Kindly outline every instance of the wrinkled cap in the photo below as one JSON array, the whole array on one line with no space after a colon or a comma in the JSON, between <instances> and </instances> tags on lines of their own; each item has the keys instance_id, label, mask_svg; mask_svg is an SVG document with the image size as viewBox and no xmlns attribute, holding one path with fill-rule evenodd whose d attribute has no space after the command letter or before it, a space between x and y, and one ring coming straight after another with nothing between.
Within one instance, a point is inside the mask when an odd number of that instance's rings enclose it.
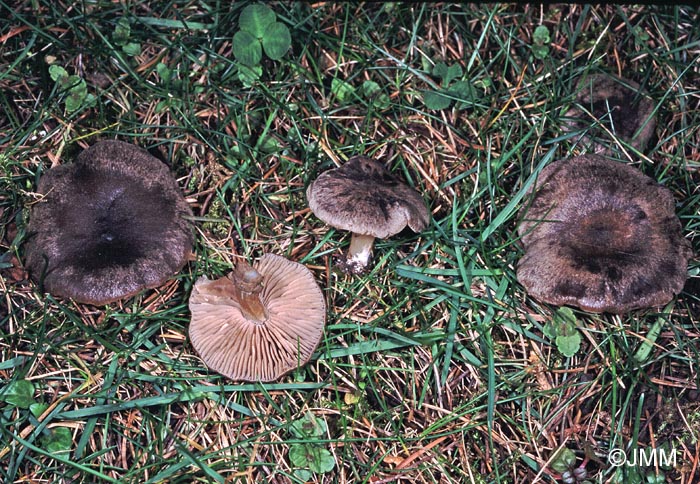
<instances>
[{"instance_id":1,"label":"wrinkled cap","mask_svg":"<svg viewBox=\"0 0 700 484\"><path fill-rule=\"evenodd\" d=\"M524 218L517 229L526 252L517 265L517 278L533 298L556 305L573 305L592 312L622 313L638 308L659 306L668 302L682 290L687 277L687 266L691 253L690 243L682 235L680 222L674 212L674 200L671 192L633 167L594 155L586 155L554 162L541 171L530 205L523 208Z\"/></svg>"},{"instance_id":2,"label":"wrinkled cap","mask_svg":"<svg viewBox=\"0 0 700 484\"><path fill-rule=\"evenodd\" d=\"M424 201L417 191L401 182L376 161L364 156L357 156L350 159L342 166L322 173L307 189L307 196L309 207L318 218L334 227L355 233L380 238L385 238L401 232L408 225L415 233L425 229L429 222L429 213Z\"/></svg>"},{"instance_id":3,"label":"wrinkled cap","mask_svg":"<svg viewBox=\"0 0 700 484\"><path fill-rule=\"evenodd\" d=\"M236 279L227 277L211 281L205 277L200 278L193 288L189 303L192 316L189 333L193 346L207 366L233 380L254 381L271 381L304 364L310 359L322 336L326 309L323 295L311 272L303 265L272 254L264 254L255 269L263 278L259 281L252 276L246 280L261 284L259 298L265 310L261 319L246 317L244 308L237 295L242 289L234 286Z\"/></svg>"},{"instance_id":4,"label":"wrinkled cap","mask_svg":"<svg viewBox=\"0 0 700 484\"><path fill-rule=\"evenodd\" d=\"M594 138L608 138L609 136L600 125L604 126L619 138L639 150L644 150L655 130L654 103L636 82L605 74L596 74L583 77L576 86L576 106L572 107L564 116L564 125L565 131L587 130L587 134L583 135L583 139L587 142ZM599 145L594 149L598 152L606 151L605 147Z\"/></svg>"},{"instance_id":5,"label":"wrinkled cap","mask_svg":"<svg viewBox=\"0 0 700 484\"><path fill-rule=\"evenodd\" d=\"M167 166L142 148L121 141L103 141L82 152L73 163L55 167L41 176L37 191L44 197L32 207L25 252L27 267L33 280L53 295L71 298L78 302L102 305L133 295L144 289L158 287L183 267L192 249L193 237L191 224L186 218L192 213Z\"/></svg>"}]
</instances>

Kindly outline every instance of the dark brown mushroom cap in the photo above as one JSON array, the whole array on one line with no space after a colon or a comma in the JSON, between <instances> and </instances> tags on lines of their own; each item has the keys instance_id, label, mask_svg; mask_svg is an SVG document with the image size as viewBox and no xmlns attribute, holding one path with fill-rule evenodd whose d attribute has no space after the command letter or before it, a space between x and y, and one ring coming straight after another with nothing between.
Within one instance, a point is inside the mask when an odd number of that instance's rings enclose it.
<instances>
[{"instance_id":1,"label":"dark brown mushroom cap","mask_svg":"<svg viewBox=\"0 0 700 484\"><path fill-rule=\"evenodd\" d=\"M309 360L321 339L325 322L326 307L323 295L311 272L303 265L272 254L264 254L255 268L263 277L260 299L267 313L267 320L260 322L245 318L240 302L236 298L232 280L226 277L211 281L204 277L199 279L193 289L189 303L192 316L189 332L193 347L209 367L233 380L256 381L271 381L304 364Z\"/></svg>"},{"instance_id":2,"label":"dark brown mushroom cap","mask_svg":"<svg viewBox=\"0 0 700 484\"><path fill-rule=\"evenodd\" d=\"M167 166L145 150L125 142L103 141L82 152L73 164L61 165L46 172L39 181L38 192L45 196L32 207L26 246L26 264L33 281L43 284L45 290L54 295L71 298L79 302L101 305L133 295L144 289L160 286L183 267L191 251L193 240L192 224L184 218L192 213Z\"/></svg>"},{"instance_id":3,"label":"dark brown mushroom cap","mask_svg":"<svg viewBox=\"0 0 700 484\"><path fill-rule=\"evenodd\" d=\"M549 164L539 175L535 193L530 205L524 208L524 218L518 228L525 251L517 266L517 278L535 299L557 305L573 305L592 312L622 313L633 309L663 305L681 291L687 278L687 266L691 253L690 243L682 235L680 222L674 212L674 200L670 191L632 167L594 155L585 155Z\"/></svg>"},{"instance_id":4,"label":"dark brown mushroom cap","mask_svg":"<svg viewBox=\"0 0 700 484\"><path fill-rule=\"evenodd\" d=\"M654 116L654 102L646 96L646 92L640 89L639 84L633 81L605 74L594 74L581 79L576 86L576 106L572 107L564 116L565 121L564 126L566 131L588 130L583 139L587 141L593 138L606 138L607 134L600 126L596 127L594 123L600 123L622 140L639 150L644 150L653 135L656 124ZM605 151L605 147L598 147L597 151ZM591 113L593 117L585 112L582 108Z\"/></svg>"},{"instance_id":5,"label":"dark brown mushroom cap","mask_svg":"<svg viewBox=\"0 0 700 484\"><path fill-rule=\"evenodd\" d=\"M321 174L307 189L307 198L310 209L318 218L334 227L355 233L381 238L385 238L398 233L408 225L415 233L425 229L429 222L429 213L424 201L418 192L400 181L376 161L364 156L357 156L350 159L339 168L329 170Z\"/></svg>"}]
</instances>

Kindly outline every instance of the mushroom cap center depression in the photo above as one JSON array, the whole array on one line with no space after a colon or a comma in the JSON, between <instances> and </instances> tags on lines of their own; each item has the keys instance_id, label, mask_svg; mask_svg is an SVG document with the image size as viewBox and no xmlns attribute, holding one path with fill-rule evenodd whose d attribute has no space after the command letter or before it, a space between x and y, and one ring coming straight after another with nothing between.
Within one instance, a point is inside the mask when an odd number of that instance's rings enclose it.
<instances>
[{"instance_id":1,"label":"mushroom cap center depression","mask_svg":"<svg viewBox=\"0 0 700 484\"><path fill-rule=\"evenodd\" d=\"M85 170L81 175L84 182L76 193L77 203L73 202L75 208L82 206L82 209L61 210L57 214L60 220L58 226L65 227L72 232L66 236L75 240L73 259L76 264L90 270L97 270L112 266L128 266L146 253L157 248L165 237L166 227L164 220L168 220L172 215L174 208L157 193L157 187L146 188L133 179L121 175L107 180L101 173Z\"/></svg>"},{"instance_id":2,"label":"mushroom cap center depression","mask_svg":"<svg viewBox=\"0 0 700 484\"><path fill-rule=\"evenodd\" d=\"M612 124L616 132L624 136L632 137L637 129L644 120L640 119L640 109L639 102L631 96L627 98L621 97L614 97L595 101L592 106L592 114L603 122L607 124L608 116L612 119Z\"/></svg>"},{"instance_id":3,"label":"mushroom cap center depression","mask_svg":"<svg viewBox=\"0 0 700 484\"><path fill-rule=\"evenodd\" d=\"M596 209L584 214L580 218L570 221L560 235L565 239L565 246L571 247L571 259L576 267L585 269L592 273L599 273L614 260L618 265L627 261L631 263L636 260L642 251L645 238L641 234L649 228L647 217L643 210L635 204L625 208L613 207L608 207Z\"/></svg>"}]
</instances>

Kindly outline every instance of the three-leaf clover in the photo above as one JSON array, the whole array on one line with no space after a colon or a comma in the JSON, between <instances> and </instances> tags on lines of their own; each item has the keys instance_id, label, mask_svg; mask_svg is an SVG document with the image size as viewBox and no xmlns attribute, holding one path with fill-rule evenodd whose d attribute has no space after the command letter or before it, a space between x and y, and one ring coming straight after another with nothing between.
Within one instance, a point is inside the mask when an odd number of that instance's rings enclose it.
<instances>
[{"instance_id":1,"label":"three-leaf clover","mask_svg":"<svg viewBox=\"0 0 700 484\"><path fill-rule=\"evenodd\" d=\"M390 99L388 95L384 93L381 87L377 82L370 80L366 80L357 88L348 82L338 78L332 78L330 91L335 98L341 103L361 98L374 106L377 110L383 110L390 106Z\"/></svg>"},{"instance_id":2,"label":"three-leaf clover","mask_svg":"<svg viewBox=\"0 0 700 484\"><path fill-rule=\"evenodd\" d=\"M290 427L293 434L300 439L309 439L322 437L326 434L328 430L326 422L322 419L316 418L311 412L307 412L302 418L293 422Z\"/></svg>"},{"instance_id":3,"label":"three-leaf clover","mask_svg":"<svg viewBox=\"0 0 700 484\"><path fill-rule=\"evenodd\" d=\"M296 467L295 474L299 479L307 481L312 477L312 473L322 474L332 471L335 466L335 460L331 452L326 449L317 442L317 439L326 435L328 430L326 422L324 420L316 418L311 412L307 412L301 419L294 421L289 428L296 438L303 440L303 442L291 445L289 451L289 457L292 464Z\"/></svg>"},{"instance_id":4,"label":"three-leaf clover","mask_svg":"<svg viewBox=\"0 0 700 484\"><path fill-rule=\"evenodd\" d=\"M377 82L370 80L365 80L361 86L361 91L364 96L369 99L376 108L380 110L387 109L390 105L390 97L385 93Z\"/></svg>"},{"instance_id":5,"label":"three-leaf clover","mask_svg":"<svg viewBox=\"0 0 700 484\"><path fill-rule=\"evenodd\" d=\"M130 56L138 56L141 52L141 47L140 43L134 42L129 42L129 38L131 34L131 28L129 20L125 17L123 17L118 20L112 35L112 39L115 45L120 46L124 53Z\"/></svg>"},{"instance_id":6,"label":"three-leaf clover","mask_svg":"<svg viewBox=\"0 0 700 484\"><path fill-rule=\"evenodd\" d=\"M76 75L69 75L67 71L62 67L54 64L49 67L49 75L55 82L60 91L66 95L64 101L67 112L72 112L76 111L85 105L88 106L94 104L95 100L95 96L87 92L87 86L85 80Z\"/></svg>"},{"instance_id":7,"label":"three-leaf clover","mask_svg":"<svg viewBox=\"0 0 700 484\"><path fill-rule=\"evenodd\" d=\"M575 467L576 460L576 456L574 452L568 448L564 447L559 450L550 463L550 467L556 472L560 474Z\"/></svg>"},{"instance_id":8,"label":"three-leaf clover","mask_svg":"<svg viewBox=\"0 0 700 484\"><path fill-rule=\"evenodd\" d=\"M341 79L337 78L333 78L331 82L331 92L341 103L345 101L349 100L354 93L355 89L351 84Z\"/></svg>"},{"instance_id":9,"label":"three-leaf clover","mask_svg":"<svg viewBox=\"0 0 700 484\"><path fill-rule=\"evenodd\" d=\"M36 389L35 385L29 380L22 379L11 382L0 389L0 401L19 409L28 410L35 419L40 417L50 406L42 402L37 402L34 397ZM51 454L60 453L64 453L70 451L73 442L71 430L65 427L56 427L49 429L45 429L42 436L39 441L42 448Z\"/></svg>"},{"instance_id":10,"label":"three-leaf clover","mask_svg":"<svg viewBox=\"0 0 700 484\"><path fill-rule=\"evenodd\" d=\"M291 46L291 35L289 29L283 24L277 21L277 16L266 4L252 4L243 9L239 18L239 24L240 30L234 34L232 46L234 58L239 62L239 78L245 86L250 86L262 76L262 69L259 65L263 57L263 53L272 60L279 60L284 56Z\"/></svg>"},{"instance_id":11,"label":"three-leaf clover","mask_svg":"<svg viewBox=\"0 0 700 484\"><path fill-rule=\"evenodd\" d=\"M320 474L326 473L332 471L335 466L335 460L329 450L308 442L303 444L294 444L290 446L289 455L290 460L294 466L302 470L306 468L312 472Z\"/></svg>"},{"instance_id":12,"label":"three-leaf clover","mask_svg":"<svg viewBox=\"0 0 700 484\"><path fill-rule=\"evenodd\" d=\"M468 81L464 80L460 80L453 83L454 80L463 76L463 71L460 65L456 64L448 66L443 62L439 62L433 67L432 74L437 77L441 78L442 90L437 91L435 90L425 91L423 101L428 109L438 110L448 108L455 99L459 100L458 107L463 107L471 103L476 97L476 93L472 84Z\"/></svg>"},{"instance_id":13,"label":"three-leaf clover","mask_svg":"<svg viewBox=\"0 0 700 484\"><path fill-rule=\"evenodd\" d=\"M34 403L34 397L33 397L35 389L34 384L30 381L22 379L10 383L0 390L0 400L8 404L18 408L27 409Z\"/></svg>"},{"instance_id":14,"label":"three-leaf clover","mask_svg":"<svg viewBox=\"0 0 700 484\"><path fill-rule=\"evenodd\" d=\"M59 453L66 453L71 450L72 442L72 434L69 428L63 427L56 427L49 430L48 434L43 436L40 440L41 445L43 449L52 454Z\"/></svg>"},{"instance_id":15,"label":"three-leaf clover","mask_svg":"<svg viewBox=\"0 0 700 484\"><path fill-rule=\"evenodd\" d=\"M554 471L561 475L562 482L573 484L593 484L586 480L587 473L585 466L587 459L580 465L576 467L576 454L570 449L566 448L562 448L553 456L550 466Z\"/></svg>"}]
</instances>

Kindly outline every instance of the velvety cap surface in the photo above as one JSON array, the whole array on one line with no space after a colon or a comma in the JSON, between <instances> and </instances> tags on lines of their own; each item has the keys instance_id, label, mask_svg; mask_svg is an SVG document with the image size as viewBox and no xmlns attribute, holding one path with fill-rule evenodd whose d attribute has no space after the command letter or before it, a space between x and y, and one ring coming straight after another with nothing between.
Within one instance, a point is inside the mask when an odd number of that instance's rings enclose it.
<instances>
[{"instance_id":1,"label":"velvety cap surface","mask_svg":"<svg viewBox=\"0 0 700 484\"><path fill-rule=\"evenodd\" d=\"M584 138L587 142L594 138L605 139L609 137L603 126L620 139L629 143L639 150L644 150L654 133L656 122L653 115L655 103L645 93L636 82L605 74L594 74L582 78L576 85L576 106L572 107L564 116L564 131L587 130ZM606 151L600 145L596 151Z\"/></svg>"},{"instance_id":2,"label":"velvety cap surface","mask_svg":"<svg viewBox=\"0 0 700 484\"><path fill-rule=\"evenodd\" d=\"M144 289L159 286L183 267L192 248L193 236L191 224L185 217L192 213L167 166L144 149L119 141L103 141L80 153L74 163L58 166L45 173L39 181L38 192L45 196L32 207L25 252L26 264L32 279L54 295L72 298L79 302L101 305L133 295Z\"/></svg>"},{"instance_id":3,"label":"velvety cap surface","mask_svg":"<svg viewBox=\"0 0 700 484\"><path fill-rule=\"evenodd\" d=\"M425 229L429 222L429 213L424 201L418 192L400 181L375 160L362 156L350 158L343 166L322 173L307 189L307 198L310 209L318 218L334 227L356 233L381 238L392 236L408 226L416 233Z\"/></svg>"},{"instance_id":4,"label":"velvety cap surface","mask_svg":"<svg viewBox=\"0 0 700 484\"><path fill-rule=\"evenodd\" d=\"M526 252L517 265L517 277L532 297L556 305L573 305L589 311L620 313L639 308L663 305L681 291L687 278L687 266L691 253L690 243L682 235L680 222L674 212L674 202L671 192L635 168L594 155L585 155L551 163L540 173L534 194L529 205L525 206L523 220L517 229Z\"/></svg>"}]
</instances>

